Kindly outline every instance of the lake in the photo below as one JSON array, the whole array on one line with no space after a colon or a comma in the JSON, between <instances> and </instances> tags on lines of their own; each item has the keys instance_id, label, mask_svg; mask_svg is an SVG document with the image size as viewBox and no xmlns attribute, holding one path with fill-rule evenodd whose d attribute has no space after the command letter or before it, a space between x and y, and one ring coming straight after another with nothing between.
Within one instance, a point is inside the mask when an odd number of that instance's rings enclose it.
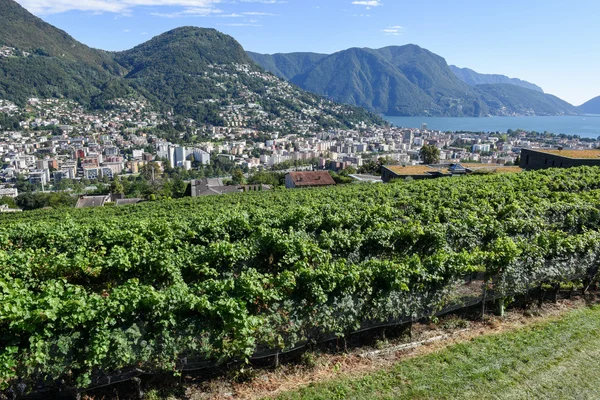
<instances>
[{"instance_id":1,"label":"lake","mask_svg":"<svg viewBox=\"0 0 600 400\"><path fill-rule=\"evenodd\" d=\"M584 116L552 116L546 117L542 116L530 117L494 117L472 118L466 117L462 118L454 117L403 117L385 116L384 118L399 127L420 128L424 122L428 125L428 129L444 131L500 132L505 132L509 129L522 129L526 131L549 132L557 134L561 133L595 139L600 136L600 115L588 115Z\"/></svg>"}]
</instances>

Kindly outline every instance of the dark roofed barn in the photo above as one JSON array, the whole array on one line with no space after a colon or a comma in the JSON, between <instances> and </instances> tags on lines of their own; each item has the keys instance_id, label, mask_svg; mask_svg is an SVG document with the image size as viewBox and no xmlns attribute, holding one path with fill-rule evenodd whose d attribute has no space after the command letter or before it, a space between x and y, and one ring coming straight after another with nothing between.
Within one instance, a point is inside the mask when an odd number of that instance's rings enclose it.
<instances>
[{"instance_id":1,"label":"dark roofed barn","mask_svg":"<svg viewBox=\"0 0 600 400\"><path fill-rule=\"evenodd\" d=\"M600 149L578 150L573 150L527 149L522 149L520 156L520 167L527 170L534 170L550 168L566 168L582 166L600 166Z\"/></svg>"},{"instance_id":2,"label":"dark roofed barn","mask_svg":"<svg viewBox=\"0 0 600 400\"><path fill-rule=\"evenodd\" d=\"M84 195L80 196L76 205L76 209L77 208L103 207L106 202L110 201L110 195L88 196Z\"/></svg>"}]
</instances>

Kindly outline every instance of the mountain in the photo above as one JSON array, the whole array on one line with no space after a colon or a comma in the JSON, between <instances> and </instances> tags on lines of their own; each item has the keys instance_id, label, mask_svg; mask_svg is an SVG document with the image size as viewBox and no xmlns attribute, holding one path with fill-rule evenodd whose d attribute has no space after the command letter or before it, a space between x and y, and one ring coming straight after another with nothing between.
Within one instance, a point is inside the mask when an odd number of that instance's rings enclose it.
<instances>
[{"instance_id":1,"label":"mountain","mask_svg":"<svg viewBox=\"0 0 600 400\"><path fill-rule=\"evenodd\" d=\"M130 50L114 53L93 49L78 42L69 35L36 17L12 0L0 0L0 49L4 48L0 54L0 97L23 106L30 97L72 99L89 108L113 108L112 99L131 97L148 99L157 109L208 124L258 128L267 131L299 132L321 128L340 127L352 127L356 123L385 123L381 118L363 109L335 103L304 91L266 72L252 61L238 42L234 39L215 30L192 27L178 28L158 36Z\"/></svg>"},{"instance_id":2,"label":"mountain","mask_svg":"<svg viewBox=\"0 0 600 400\"><path fill-rule=\"evenodd\" d=\"M302 88L337 101L364 107L370 110L388 115L408 116L415 115L448 116L527 115L560 115L578 112L573 106L554 97L535 90L512 85L521 90L506 88L504 83L493 83L500 86L495 88L479 85L471 86L459 79L443 58L416 45L389 46L381 49L353 48L325 56L319 54L308 57L308 53L278 54L271 56L251 53L250 57L264 68L289 80Z\"/></svg>"},{"instance_id":3,"label":"mountain","mask_svg":"<svg viewBox=\"0 0 600 400\"><path fill-rule=\"evenodd\" d=\"M542 88L532 83L515 78L510 78L504 75L492 74L480 74L468 68L460 68L453 65L448 66L456 76L461 80L471 86L475 86L483 84L510 84L544 93Z\"/></svg>"},{"instance_id":4,"label":"mountain","mask_svg":"<svg viewBox=\"0 0 600 400\"><path fill-rule=\"evenodd\" d=\"M291 82L309 91L349 104L363 106L375 111L390 115L430 115L477 116L487 113L487 108L481 103L475 90L461 81L449 71L442 58L417 46L406 46L402 47L391 47L378 50L354 48L336 53L321 59L308 72L292 77Z\"/></svg>"},{"instance_id":5,"label":"mountain","mask_svg":"<svg viewBox=\"0 0 600 400\"><path fill-rule=\"evenodd\" d=\"M32 14L13 0L0 0L0 46L8 46L70 61L83 62L92 66L100 66L113 71L119 71L119 66L108 52L93 49L77 41L65 32L45 22Z\"/></svg>"},{"instance_id":6,"label":"mountain","mask_svg":"<svg viewBox=\"0 0 600 400\"><path fill-rule=\"evenodd\" d=\"M304 73L311 69L316 63L327 56L326 54L310 53L297 53L281 54L281 53L270 55L251 52L247 52L249 57L255 62L267 70L284 79L291 80L293 77Z\"/></svg>"},{"instance_id":7,"label":"mountain","mask_svg":"<svg viewBox=\"0 0 600 400\"><path fill-rule=\"evenodd\" d=\"M250 60L240 45L232 38L212 29L202 29L191 27L182 27L162 34L132 49L115 54L115 59L129 71L124 78L127 84L149 99L167 109L174 109L175 113L187 116L199 121L206 120L211 123L218 124L219 104L203 102L207 99L220 100L223 91L218 90L219 79L205 79L205 73L210 70L213 64L251 64Z\"/></svg>"},{"instance_id":8,"label":"mountain","mask_svg":"<svg viewBox=\"0 0 600 400\"><path fill-rule=\"evenodd\" d=\"M123 68L115 61L110 53L92 49L78 42L69 35L36 17L12 0L0 0L0 47L7 46L16 49L14 56L0 58L0 98L10 99L22 105L30 97L65 97L74 99L85 104L90 102L92 97L101 93L101 87L114 76L118 76L124 72Z\"/></svg>"},{"instance_id":9,"label":"mountain","mask_svg":"<svg viewBox=\"0 0 600 400\"><path fill-rule=\"evenodd\" d=\"M360 122L383 123L382 119L356 106L380 113L396 115L471 116L526 114L551 115L576 112L575 108L552 96L515 86L519 90L499 85L491 88L485 85L469 86L455 75L442 57L414 45L387 47L379 50L355 48L328 55L312 53L277 54L272 56L246 52L236 40L213 29L190 27L178 28L158 36L130 50L114 53L93 49L78 42L66 33L32 15L12 0L0 0L0 48L8 46L8 51L0 52L0 99L12 100L21 106L31 97L72 99L89 108L112 108L112 99L132 96L146 98L160 110L208 124L250 127L266 130L292 132L331 127L348 127ZM265 72L264 69L289 80L293 85Z\"/></svg>"},{"instance_id":10,"label":"mountain","mask_svg":"<svg viewBox=\"0 0 600 400\"><path fill-rule=\"evenodd\" d=\"M490 108L494 110L502 110L503 108L510 113L514 113L528 115L559 115L564 113L571 114L577 114L577 108L555 96L528 89L510 84L483 84L476 87L482 94L483 99Z\"/></svg>"},{"instance_id":11,"label":"mountain","mask_svg":"<svg viewBox=\"0 0 600 400\"><path fill-rule=\"evenodd\" d=\"M580 113L587 114L599 114L600 116L600 96L590 100L577 108Z\"/></svg>"},{"instance_id":12,"label":"mountain","mask_svg":"<svg viewBox=\"0 0 600 400\"><path fill-rule=\"evenodd\" d=\"M126 77L138 76L149 70L164 70L168 72L183 70L191 73L195 72L201 73L208 64L215 63L227 64L231 63L248 64L252 62L240 44L231 37L223 34L214 29L206 29L188 26L175 29L157 36L146 42L126 51L116 53L116 60L130 71Z\"/></svg>"},{"instance_id":13,"label":"mountain","mask_svg":"<svg viewBox=\"0 0 600 400\"><path fill-rule=\"evenodd\" d=\"M115 54L115 59L129 71L124 80L139 93L159 104L173 109L175 113L215 125L223 125L223 109L253 109L240 115L241 119L248 121L249 125L264 130L274 129L279 124L278 120L287 116L289 125L294 121L307 120L324 127L350 126L361 121L383 123L380 118L356 107L334 104L313 94L305 92L264 71L251 60L240 44L231 37L215 30L192 27L182 27L162 34L130 50Z\"/></svg>"}]
</instances>

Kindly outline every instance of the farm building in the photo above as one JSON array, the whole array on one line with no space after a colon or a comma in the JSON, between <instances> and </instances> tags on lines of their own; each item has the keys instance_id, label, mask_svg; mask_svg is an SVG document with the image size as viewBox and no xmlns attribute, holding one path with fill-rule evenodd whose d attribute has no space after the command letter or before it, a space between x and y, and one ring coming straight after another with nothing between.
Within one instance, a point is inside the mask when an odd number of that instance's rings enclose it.
<instances>
[{"instance_id":1,"label":"farm building","mask_svg":"<svg viewBox=\"0 0 600 400\"><path fill-rule=\"evenodd\" d=\"M458 176L476 173L488 173L492 174L499 173L513 173L522 171L521 167L513 166L506 166L495 164L464 163L466 164L432 165L398 166L384 166L382 169L382 181L387 182L393 179L405 179L409 177L413 179L430 179L442 177Z\"/></svg>"},{"instance_id":2,"label":"farm building","mask_svg":"<svg viewBox=\"0 0 600 400\"><path fill-rule=\"evenodd\" d=\"M560 150L522 149L520 157L520 167L524 169L531 170L550 168L565 168L581 166L600 166L600 149L582 150Z\"/></svg>"},{"instance_id":3,"label":"farm building","mask_svg":"<svg viewBox=\"0 0 600 400\"><path fill-rule=\"evenodd\" d=\"M309 172L292 172L288 173L285 177L285 182L286 188L293 188L310 187L325 186L336 185L336 183L331 176L328 171L311 171Z\"/></svg>"}]
</instances>

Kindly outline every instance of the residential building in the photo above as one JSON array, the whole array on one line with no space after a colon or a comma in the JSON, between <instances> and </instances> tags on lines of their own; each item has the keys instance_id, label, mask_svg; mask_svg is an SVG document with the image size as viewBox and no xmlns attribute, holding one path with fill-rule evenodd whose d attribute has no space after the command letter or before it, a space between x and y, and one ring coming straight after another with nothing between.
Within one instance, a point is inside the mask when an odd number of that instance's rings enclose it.
<instances>
[{"instance_id":1,"label":"residential building","mask_svg":"<svg viewBox=\"0 0 600 400\"><path fill-rule=\"evenodd\" d=\"M305 172L291 172L285 175L285 184L287 189L294 188L311 187L336 185L336 183L331 176L328 171L309 171Z\"/></svg>"}]
</instances>

